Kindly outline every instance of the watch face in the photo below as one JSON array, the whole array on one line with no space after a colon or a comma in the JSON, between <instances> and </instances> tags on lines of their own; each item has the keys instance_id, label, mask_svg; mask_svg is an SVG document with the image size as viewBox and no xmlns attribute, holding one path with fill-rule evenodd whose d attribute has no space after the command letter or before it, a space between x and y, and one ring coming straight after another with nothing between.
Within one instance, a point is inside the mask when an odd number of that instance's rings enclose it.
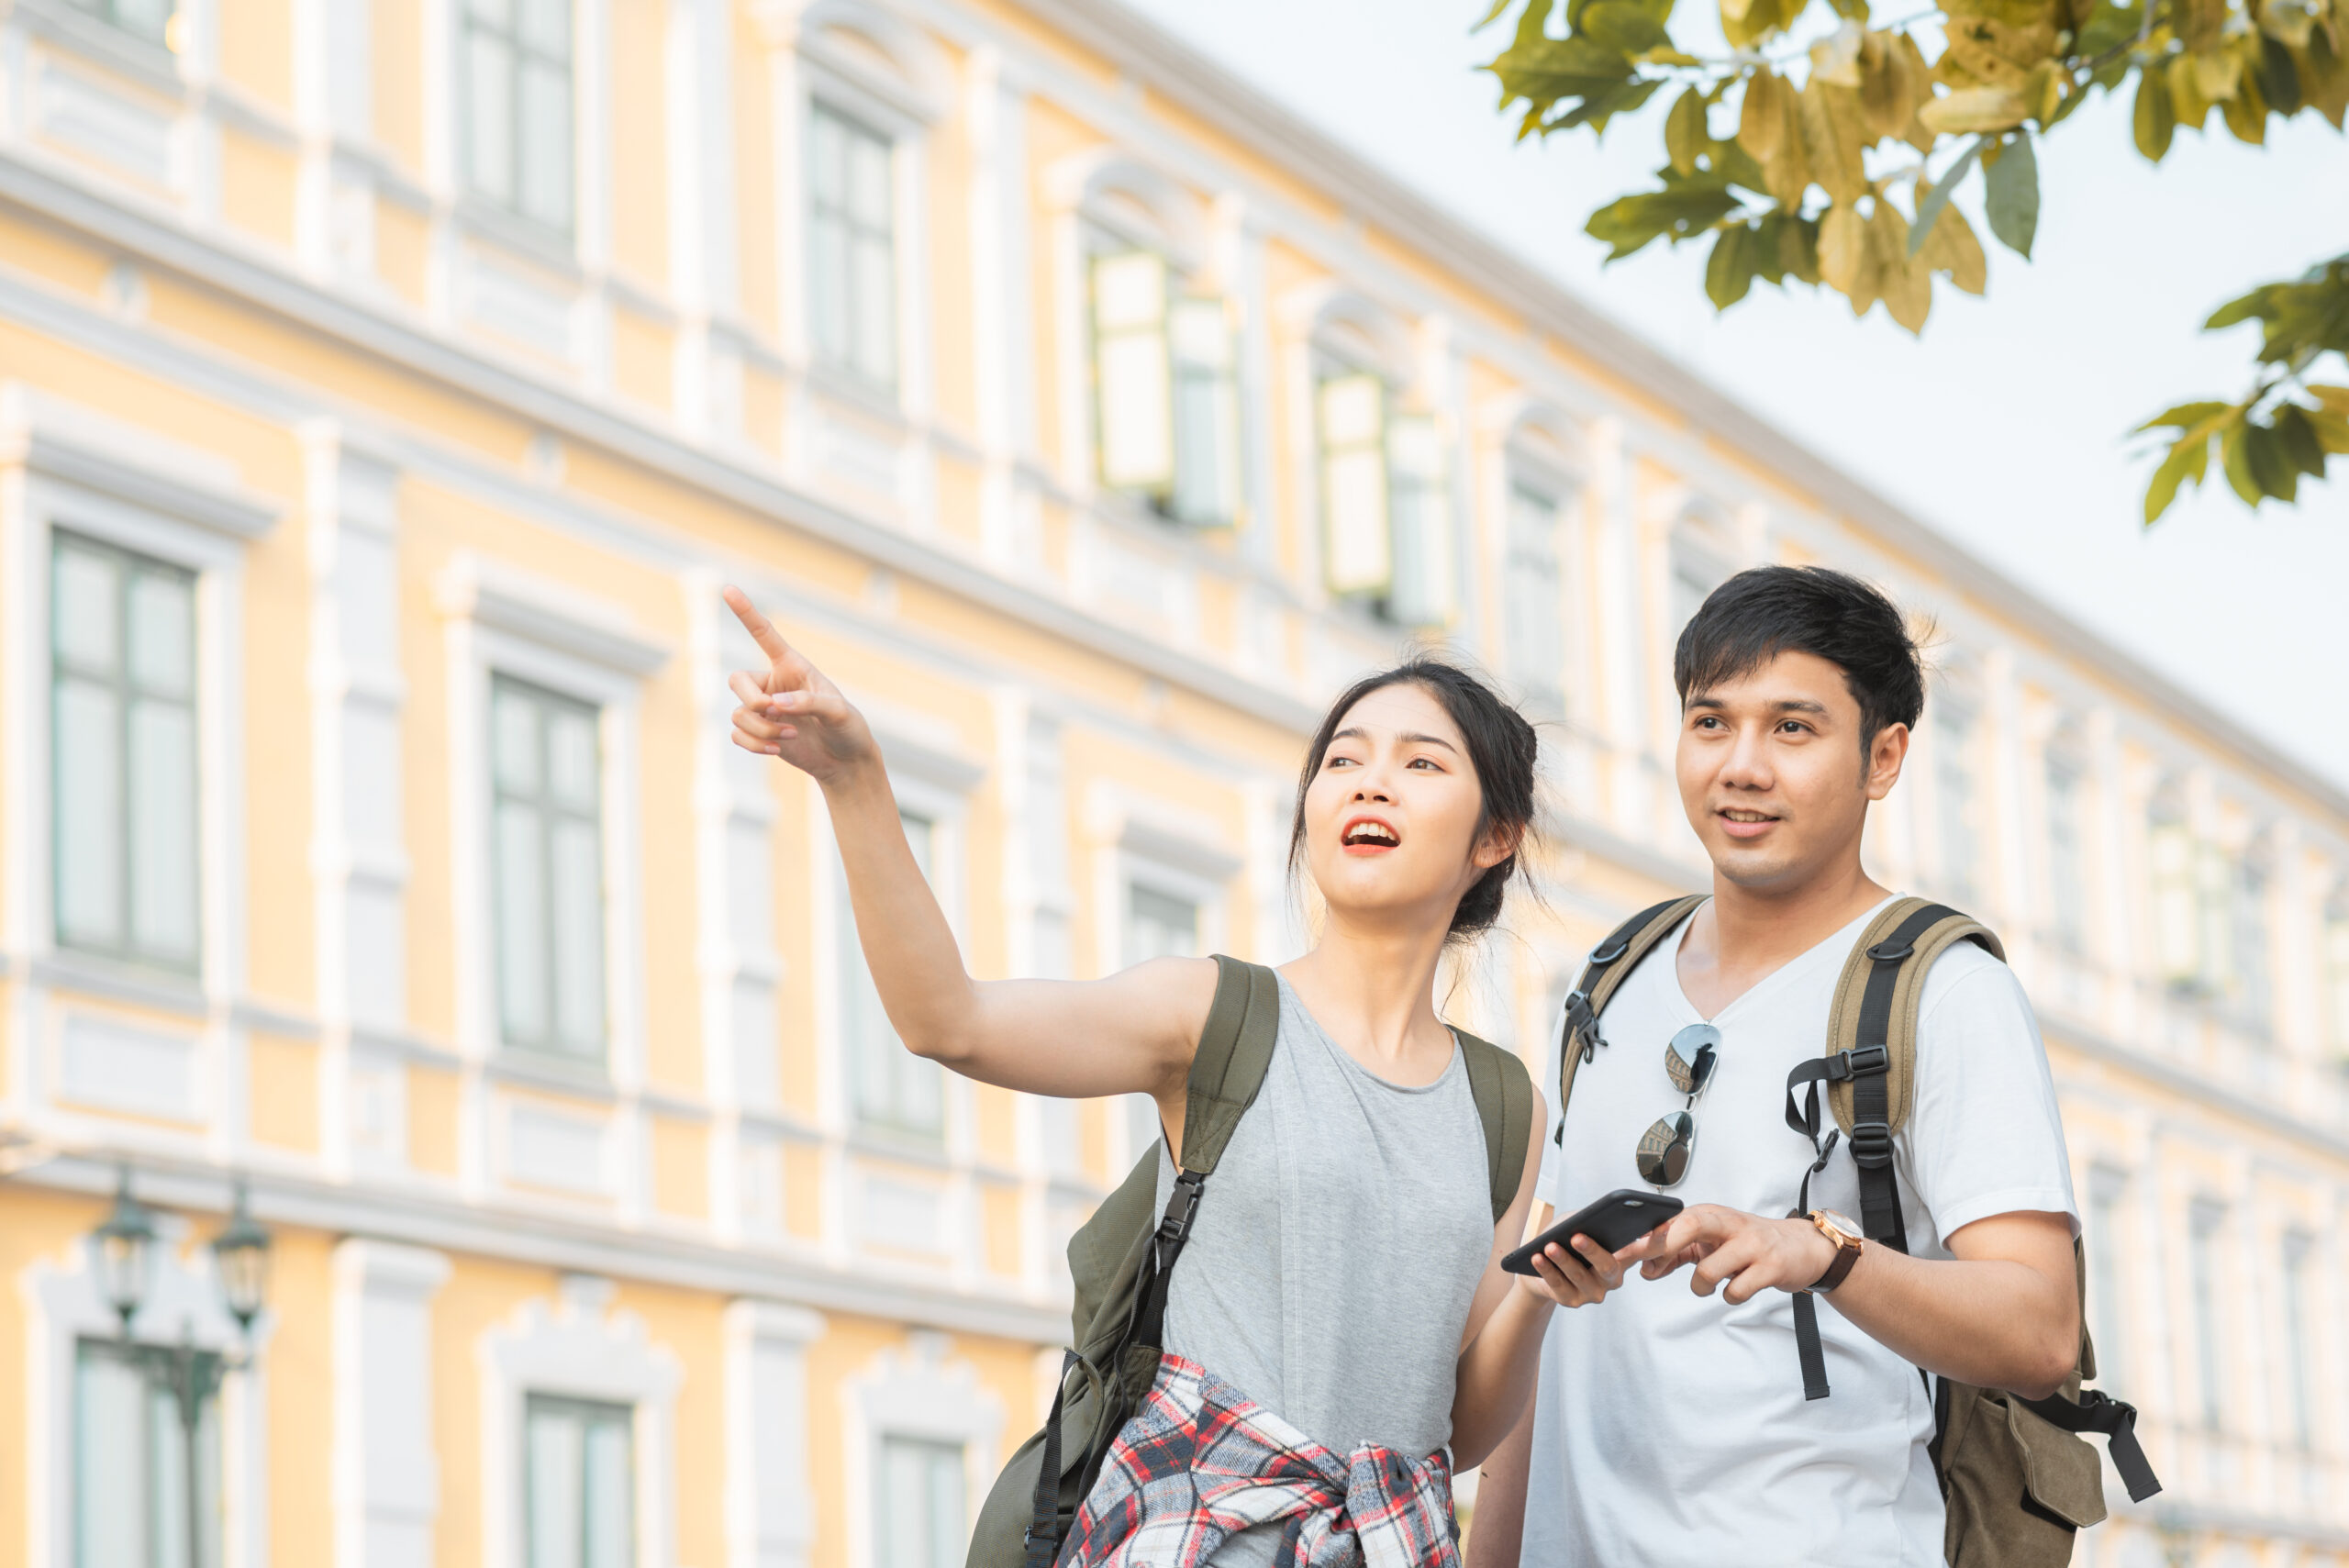
<instances>
[{"instance_id":1,"label":"watch face","mask_svg":"<svg viewBox=\"0 0 2349 1568\"><path fill-rule=\"evenodd\" d=\"M1854 1240L1865 1240L1865 1234L1861 1227L1851 1219L1838 1213L1822 1209L1817 1211L1817 1218L1844 1236Z\"/></svg>"}]
</instances>

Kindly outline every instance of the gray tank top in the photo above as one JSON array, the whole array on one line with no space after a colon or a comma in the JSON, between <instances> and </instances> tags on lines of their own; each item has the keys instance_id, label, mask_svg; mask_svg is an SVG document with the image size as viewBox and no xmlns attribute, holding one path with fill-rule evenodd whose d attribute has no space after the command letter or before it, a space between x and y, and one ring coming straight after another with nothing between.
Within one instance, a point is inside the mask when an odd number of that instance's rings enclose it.
<instances>
[{"instance_id":1,"label":"gray tank top","mask_svg":"<svg viewBox=\"0 0 2349 1568\"><path fill-rule=\"evenodd\" d=\"M1461 1335L1494 1238L1484 1140L1459 1046L1442 1076L1426 1087L1401 1087L1374 1075L1325 1034L1282 977L1277 1040L1263 1086L1206 1184L1193 1234L1173 1273L1165 1324L1166 1348L1201 1364L1341 1456L1366 1441L1418 1459L1448 1444ZM1217 1568L1270 1560L1279 1531L1251 1530L1215 1554ZM1163 1214L1175 1172L1162 1140L1156 1200Z\"/></svg>"}]
</instances>

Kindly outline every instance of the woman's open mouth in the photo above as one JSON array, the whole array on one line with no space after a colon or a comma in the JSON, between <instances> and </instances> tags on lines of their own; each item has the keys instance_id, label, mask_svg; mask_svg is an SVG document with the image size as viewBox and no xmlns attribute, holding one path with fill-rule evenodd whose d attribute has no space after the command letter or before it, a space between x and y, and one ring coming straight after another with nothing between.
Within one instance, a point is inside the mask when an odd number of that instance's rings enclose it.
<instances>
[{"instance_id":1,"label":"woman's open mouth","mask_svg":"<svg viewBox=\"0 0 2349 1568\"><path fill-rule=\"evenodd\" d=\"M1375 854L1394 850L1399 846L1400 835L1398 830L1383 819L1370 817L1356 817L1348 820L1341 828L1341 848L1349 854L1363 855Z\"/></svg>"}]
</instances>

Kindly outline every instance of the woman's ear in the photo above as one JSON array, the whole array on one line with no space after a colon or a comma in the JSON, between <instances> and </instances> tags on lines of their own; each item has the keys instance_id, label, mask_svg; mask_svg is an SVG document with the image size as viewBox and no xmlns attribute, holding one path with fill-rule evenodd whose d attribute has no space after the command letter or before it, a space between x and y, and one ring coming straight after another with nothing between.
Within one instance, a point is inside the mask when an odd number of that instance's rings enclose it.
<instances>
[{"instance_id":1,"label":"woman's ear","mask_svg":"<svg viewBox=\"0 0 2349 1568\"><path fill-rule=\"evenodd\" d=\"M1519 851L1526 833L1525 825L1508 827L1497 824L1486 831L1472 855L1472 863L1480 873L1508 859Z\"/></svg>"}]
</instances>

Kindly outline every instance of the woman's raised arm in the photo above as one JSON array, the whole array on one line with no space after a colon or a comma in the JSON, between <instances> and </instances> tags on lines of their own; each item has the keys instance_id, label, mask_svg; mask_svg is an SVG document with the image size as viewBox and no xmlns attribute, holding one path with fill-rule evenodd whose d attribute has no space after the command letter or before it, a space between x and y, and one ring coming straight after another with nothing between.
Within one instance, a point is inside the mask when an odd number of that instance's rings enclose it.
<instances>
[{"instance_id":1,"label":"woman's raised arm","mask_svg":"<svg viewBox=\"0 0 2349 1568\"><path fill-rule=\"evenodd\" d=\"M859 940L890 1022L908 1049L979 1081L1039 1094L1074 1097L1144 1091L1180 1119L1179 1094L1216 987L1215 965L1206 959L1158 959L1094 982L973 981L950 929L908 846L877 742L861 713L734 587L724 596L768 661L767 670L737 672L729 682L740 705L733 713L733 742L748 751L779 757L812 778L823 792L844 863Z\"/></svg>"}]
</instances>

